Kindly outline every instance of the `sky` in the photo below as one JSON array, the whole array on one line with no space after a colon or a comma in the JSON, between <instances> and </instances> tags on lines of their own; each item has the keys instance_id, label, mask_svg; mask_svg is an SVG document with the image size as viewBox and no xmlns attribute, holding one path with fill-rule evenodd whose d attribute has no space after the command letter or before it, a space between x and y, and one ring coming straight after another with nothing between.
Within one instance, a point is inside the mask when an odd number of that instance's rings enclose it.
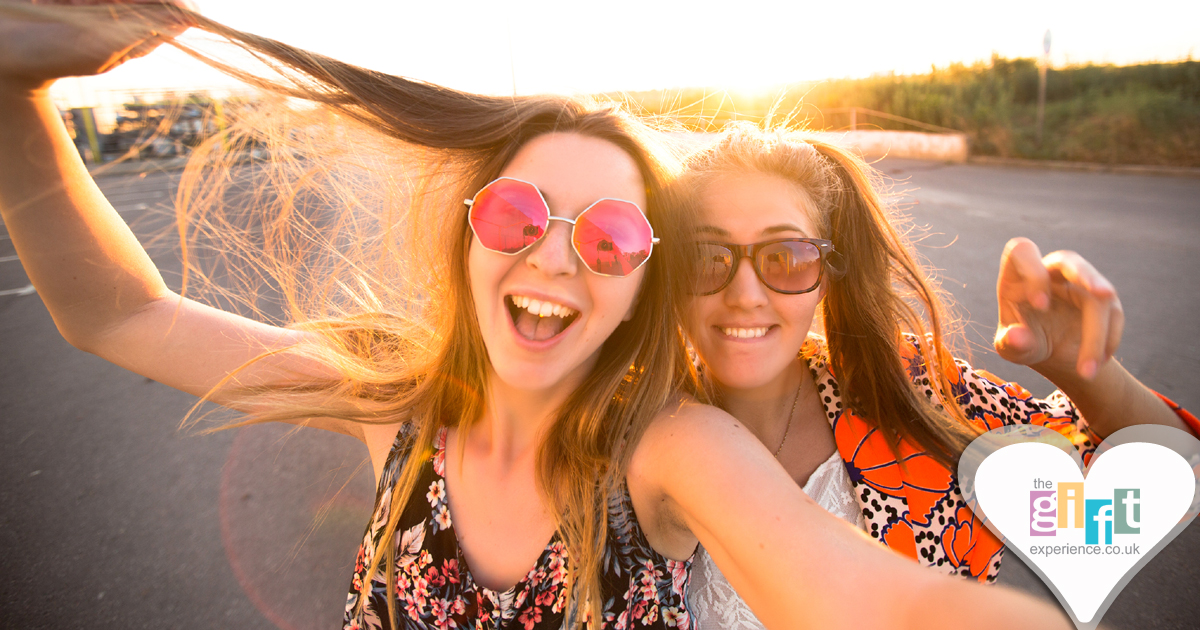
<instances>
[{"instance_id":1,"label":"sky","mask_svg":"<svg viewBox=\"0 0 1200 630\"><path fill-rule=\"evenodd\" d=\"M487 94L586 93L691 87L752 91L803 81L892 73L926 73L930 67L987 60L995 53L1011 58L1041 56L1044 32L1051 31L1051 63L1058 66L1088 62L1123 64L1151 61L1178 61L1200 54L1200 1L1168 0L1067 2L1012 0L1004 2L925 1L779 2L616 0L583 3L537 0L414 2L367 0L313 1L197 0L202 13L229 25L381 71ZM75 105L113 100L112 90L214 87L230 84L227 79L166 46L150 56L129 63L104 77L62 80L54 93Z\"/></svg>"}]
</instances>

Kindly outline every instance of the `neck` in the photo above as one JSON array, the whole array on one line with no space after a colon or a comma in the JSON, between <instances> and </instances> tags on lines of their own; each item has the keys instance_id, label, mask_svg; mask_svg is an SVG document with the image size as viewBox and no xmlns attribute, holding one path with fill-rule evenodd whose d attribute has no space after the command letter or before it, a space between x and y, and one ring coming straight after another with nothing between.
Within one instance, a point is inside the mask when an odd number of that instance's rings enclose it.
<instances>
[{"instance_id":1,"label":"neck","mask_svg":"<svg viewBox=\"0 0 1200 630\"><path fill-rule=\"evenodd\" d=\"M519 388L503 382L493 372L490 376L482 417L471 427L468 441L471 445L470 452L511 461L521 460L534 454L562 406L583 380L583 376L566 379L545 390L531 390Z\"/></svg>"},{"instance_id":2,"label":"neck","mask_svg":"<svg viewBox=\"0 0 1200 630\"><path fill-rule=\"evenodd\" d=\"M778 447L797 398L797 392L808 378L808 371L804 361L798 358L773 379L757 387L741 389L728 387L720 383L716 383L722 407L746 426L770 449ZM800 419L796 418L791 421L798 423Z\"/></svg>"}]
</instances>

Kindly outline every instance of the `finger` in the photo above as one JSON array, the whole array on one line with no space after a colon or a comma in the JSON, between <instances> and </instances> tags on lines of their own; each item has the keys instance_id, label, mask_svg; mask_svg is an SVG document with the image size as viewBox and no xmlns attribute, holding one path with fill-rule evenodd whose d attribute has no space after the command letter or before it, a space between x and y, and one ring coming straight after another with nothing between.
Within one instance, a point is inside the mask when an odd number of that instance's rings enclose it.
<instances>
[{"instance_id":1,"label":"finger","mask_svg":"<svg viewBox=\"0 0 1200 630\"><path fill-rule=\"evenodd\" d=\"M1081 377L1089 380L1096 375L1099 365L1107 358L1106 351L1109 340L1109 329L1111 309L1111 301L1106 299L1098 299L1088 294L1078 297L1082 302L1081 338L1077 366L1077 371Z\"/></svg>"},{"instance_id":2,"label":"finger","mask_svg":"<svg viewBox=\"0 0 1200 630\"><path fill-rule=\"evenodd\" d=\"M1008 362L1024 365L1030 365L1040 362L1044 357L1039 354L1039 347L1033 333L1028 327L1022 325L1000 326L994 339L994 347L999 355Z\"/></svg>"},{"instance_id":3,"label":"finger","mask_svg":"<svg viewBox=\"0 0 1200 630\"><path fill-rule=\"evenodd\" d=\"M1120 343L1123 334L1124 320L1123 308L1119 300L1114 298L1110 308L1107 342L1105 348L1105 358L1110 359L1115 355Z\"/></svg>"},{"instance_id":4,"label":"finger","mask_svg":"<svg viewBox=\"0 0 1200 630\"><path fill-rule=\"evenodd\" d=\"M122 0L127 3L143 5L152 9L156 5L164 10L155 13L155 19L166 27L173 26L184 27L165 39L176 36L188 27L197 26L195 16L199 16L200 10L197 4L189 0Z\"/></svg>"},{"instance_id":5,"label":"finger","mask_svg":"<svg viewBox=\"0 0 1200 630\"><path fill-rule=\"evenodd\" d=\"M997 284L997 296L1001 303L1008 302L1014 304L1027 303L1037 310L1043 311L1050 307L1050 275L1043 263L1041 253L1035 244L1027 238L1017 237L1008 242L1002 255L1001 266ZM1001 306L1002 316L1005 309Z\"/></svg>"},{"instance_id":6,"label":"finger","mask_svg":"<svg viewBox=\"0 0 1200 630\"><path fill-rule=\"evenodd\" d=\"M163 26L172 25L187 27L196 25L192 14L200 14L198 6L189 0L33 0L32 4L84 7L108 7L113 18L118 19L123 16L135 16L162 24Z\"/></svg>"},{"instance_id":7,"label":"finger","mask_svg":"<svg viewBox=\"0 0 1200 630\"><path fill-rule=\"evenodd\" d=\"M95 6L118 5L142 5L151 6L155 5L172 6L198 12L197 4L186 0L32 0L31 4L66 6Z\"/></svg>"},{"instance_id":8,"label":"finger","mask_svg":"<svg viewBox=\"0 0 1200 630\"><path fill-rule=\"evenodd\" d=\"M136 45L124 54L123 61L134 59L144 56L152 52L166 41L163 36L157 34Z\"/></svg>"},{"instance_id":9,"label":"finger","mask_svg":"<svg viewBox=\"0 0 1200 630\"><path fill-rule=\"evenodd\" d=\"M141 20L125 20L108 29L104 35L116 41L126 40L135 42L123 50L116 52L97 72L104 73L128 61L148 55L162 45L188 29L188 25L177 20L165 21L159 20L159 24Z\"/></svg>"},{"instance_id":10,"label":"finger","mask_svg":"<svg viewBox=\"0 0 1200 630\"><path fill-rule=\"evenodd\" d=\"M107 72L119 66L132 59L143 56L150 53L163 42L156 36L152 36L141 40L125 49L113 54L108 61L98 68L97 73L102 73Z\"/></svg>"},{"instance_id":11,"label":"finger","mask_svg":"<svg viewBox=\"0 0 1200 630\"><path fill-rule=\"evenodd\" d=\"M1116 298L1116 291L1112 284L1088 261L1076 252L1070 251L1056 251L1047 255L1043 260L1044 266L1050 273L1061 276L1062 279L1086 291L1091 297L1101 300L1111 300Z\"/></svg>"}]
</instances>

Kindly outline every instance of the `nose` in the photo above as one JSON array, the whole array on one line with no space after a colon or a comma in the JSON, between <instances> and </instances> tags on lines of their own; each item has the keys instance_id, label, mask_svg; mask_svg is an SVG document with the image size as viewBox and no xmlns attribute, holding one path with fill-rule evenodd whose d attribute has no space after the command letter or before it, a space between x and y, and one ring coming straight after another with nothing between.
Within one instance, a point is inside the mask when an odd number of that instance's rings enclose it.
<instances>
[{"instance_id":1,"label":"nose","mask_svg":"<svg viewBox=\"0 0 1200 630\"><path fill-rule=\"evenodd\" d=\"M764 306L768 303L767 289L759 280L753 269L753 263L747 258L740 261L736 270L734 277L722 293L724 301L728 306L748 310Z\"/></svg>"},{"instance_id":2,"label":"nose","mask_svg":"<svg viewBox=\"0 0 1200 630\"><path fill-rule=\"evenodd\" d=\"M571 242L573 226L569 223L558 221L550 221L547 231L539 241L535 243L526 257L526 264L549 277L572 277L578 272L579 261Z\"/></svg>"}]
</instances>

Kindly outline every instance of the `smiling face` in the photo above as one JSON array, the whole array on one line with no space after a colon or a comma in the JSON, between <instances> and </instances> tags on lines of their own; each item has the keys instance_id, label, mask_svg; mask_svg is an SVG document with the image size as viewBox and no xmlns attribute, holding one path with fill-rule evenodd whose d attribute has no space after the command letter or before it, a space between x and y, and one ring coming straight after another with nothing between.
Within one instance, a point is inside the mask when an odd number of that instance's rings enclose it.
<instances>
[{"instance_id":1,"label":"smiling face","mask_svg":"<svg viewBox=\"0 0 1200 630\"><path fill-rule=\"evenodd\" d=\"M645 269L644 265L627 277L604 277L591 272L578 257L571 243L571 224L552 220L545 234L531 247L513 256L487 250L473 237L468 256L468 270L475 309L494 377L511 387L531 391L542 391L561 386L575 387L593 366L603 343L632 311ZM600 198L624 199L646 208L643 180L635 161L619 147L606 141L573 133L555 133L537 137L522 148L500 174L537 185L554 216L573 219Z\"/></svg>"},{"instance_id":2,"label":"smiling face","mask_svg":"<svg viewBox=\"0 0 1200 630\"><path fill-rule=\"evenodd\" d=\"M811 327L824 289L796 295L779 294L765 287L759 280L749 259L742 259L730 284L717 294L693 297L688 310L687 327L694 347L704 360L710 376L718 386L727 389L754 389L774 384L786 377L786 369L795 359ZM794 184L779 176L753 172L722 176L708 184L701 194L701 224L696 237L700 239L746 245L773 239L802 237L821 238L812 219L816 211L812 200Z\"/></svg>"}]
</instances>

